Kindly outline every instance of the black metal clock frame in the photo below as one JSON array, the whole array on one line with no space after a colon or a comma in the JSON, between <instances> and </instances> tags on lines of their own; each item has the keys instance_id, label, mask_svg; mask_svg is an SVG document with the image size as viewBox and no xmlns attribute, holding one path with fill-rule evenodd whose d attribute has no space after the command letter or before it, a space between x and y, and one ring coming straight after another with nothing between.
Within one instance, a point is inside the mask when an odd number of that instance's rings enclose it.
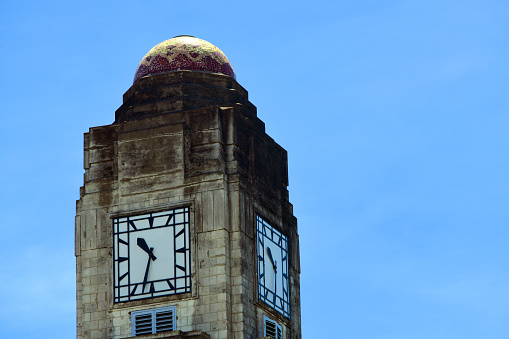
<instances>
[{"instance_id":1,"label":"black metal clock frame","mask_svg":"<svg viewBox=\"0 0 509 339\"><path fill-rule=\"evenodd\" d=\"M158 296L179 294L191 292L191 279L190 222L190 211L189 207L183 207L159 212L152 212L116 218L113 219L113 248L114 254L113 261L114 302L117 303L150 298ZM170 227L173 231L173 248L174 268L173 277L162 279L148 281L150 288L146 292L140 287L141 283L131 281L130 269L131 267L130 238L130 234L142 230L160 228L163 227ZM166 282L167 288L154 290L154 283ZM127 257L120 256L120 246L126 246L127 250ZM128 271L120 276L120 265L124 265L126 262ZM177 248L177 239L183 238L183 247ZM184 264L177 264L177 258L180 258L179 262ZM141 227L138 225L145 224Z\"/></svg>"},{"instance_id":2,"label":"black metal clock frame","mask_svg":"<svg viewBox=\"0 0 509 339\"><path fill-rule=\"evenodd\" d=\"M260 216L256 214L257 242L258 284L258 299L263 302L283 315L290 319L290 309L289 270L289 244L287 236L280 232ZM283 289L283 298L278 295L266 287L265 279L266 275L265 268L265 260L273 260L265 256L266 240L272 242L281 249Z\"/></svg>"}]
</instances>

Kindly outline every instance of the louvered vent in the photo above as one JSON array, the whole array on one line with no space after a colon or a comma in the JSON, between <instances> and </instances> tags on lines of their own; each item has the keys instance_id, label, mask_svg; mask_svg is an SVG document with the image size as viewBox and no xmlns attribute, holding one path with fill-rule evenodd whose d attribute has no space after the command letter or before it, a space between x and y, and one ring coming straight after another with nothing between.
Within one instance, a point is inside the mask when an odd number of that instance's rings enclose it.
<instances>
[{"instance_id":1,"label":"louvered vent","mask_svg":"<svg viewBox=\"0 0 509 339\"><path fill-rule=\"evenodd\" d=\"M264 317L264 336L269 337L276 339L282 339L282 327L274 321L269 318L265 316Z\"/></svg>"},{"instance_id":2,"label":"louvered vent","mask_svg":"<svg viewBox=\"0 0 509 339\"><path fill-rule=\"evenodd\" d=\"M134 335L148 334L152 333L152 316L151 312L146 314L141 314L137 316L135 316L135 331Z\"/></svg>"},{"instance_id":3,"label":"louvered vent","mask_svg":"<svg viewBox=\"0 0 509 339\"><path fill-rule=\"evenodd\" d=\"M135 336L145 334L153 334L165 331L176 330L175 317L176 307L174 306L162 308L132 312L131 316L132 326L132 335Z\"/></svg>"},{"instance_id":4,"label":"louvered vent","mask_svg":"<svg viewBox=\"0 0 509 339\"><path fill-rule=\"evenodd\" d=\"M164 331L173 330L173 312L174 311L170 310L169 311L165 311L159 312L156 313L156 332L160 332Z\"/></svg>"},{"instance_id":5,"label":"louvered vent","mask_svg":"<svg viewBox=\"0 0 509 339\"><path fill-rule=\"evenodd\" d=\"M265 336L270 336L268 337L276 338L276 325L275 323L270 321L266 321L265 328L266 326L265 332Z\"/></svg>"}]
</instances>

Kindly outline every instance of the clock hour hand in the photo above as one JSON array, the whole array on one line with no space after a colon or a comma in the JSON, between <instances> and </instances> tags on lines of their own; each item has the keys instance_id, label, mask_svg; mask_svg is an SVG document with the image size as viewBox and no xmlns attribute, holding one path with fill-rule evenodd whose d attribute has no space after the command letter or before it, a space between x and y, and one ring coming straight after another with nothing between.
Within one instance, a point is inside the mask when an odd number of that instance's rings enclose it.
<instances>
[{"instance_id":1,"label":"clock hour hand","mask_svg":"<svg viewBox=\"0 0 509 339\"><path fill-rule=\"evenodd\" d=\"M137 242L138 246L144 250L149 256L152 260L156 260L157 258L153 255L152 251L153 249L154 248L150 249L149 248L145 240L146 239L141 238L137 238Z\"/></svg>"},{"instance_id":2,"label":"clock hour hand","mask_svg":"<svg viewBox=\"0 0 509 339\"><path fill-rule=\"evenodd\" d=\"M275 273L277 273L277 264L273 259L271 251L269 247L267 247L267 252L269 256L269 258L271 262Z\"/></svg>"}]
</instances>

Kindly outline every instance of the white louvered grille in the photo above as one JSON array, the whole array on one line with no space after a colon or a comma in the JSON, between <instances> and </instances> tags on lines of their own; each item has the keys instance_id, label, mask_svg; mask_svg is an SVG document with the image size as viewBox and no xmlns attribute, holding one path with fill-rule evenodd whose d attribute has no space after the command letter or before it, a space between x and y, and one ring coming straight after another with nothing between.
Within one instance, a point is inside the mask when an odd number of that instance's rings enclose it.
<instances>
[{"instance_id":1,"label":"white louvered grille","mask_svg":"<svg viewBox=\"0 0 509 339\"><path fill-rule=\"evenodd\" d=\"M276 325L274 322L266 321L265 326L266 326L265 331L265 336L268 336L273 338L276 339Z\"/></svg>"},{"instance_id":2,"label":"white louvered grille","mask_svg":"<svg viewBox=\"0 0 509 339\"><path fill-rule=\"evenodd\" d=\"M148 334L152 333L152 314L150 313L144 313L146 314L141 314L137 316L135 316L135 335Z\"/></svg>"},{"instance_id":3,"label":"white louvered grille","mask_svg":"<svg viewBox=\"0 0 509 339\"><path fill-rule=\"evenodd\" d=\"M157 312L156 315L156 333L164 331L173 330L173 313L172 309L167 311Z\"/></svg>"},{"instance_id":4,"label":"white louvered grille","mask_svg":"<svg viewBox=\"0 0 509 339\"><path fill-rule=\"evenodd\" d=\"M136 336L144 334L153 334L166 331L176 330L175 316L176 310L175 306L161 308L137 311L133 311L131 315L132 329L132 335Z\"/></svg>"},{"instance_id":5,"label":"white louvered grille","mask_svg":"<svg viewBox=\"0 0 509 339\"><path fill-rule=\"evenodd\" d=\"M275 339L282 339L282 327L276 322L265 316L264 317L264 336L269 337Z\"/></svg>"}]
</instances>

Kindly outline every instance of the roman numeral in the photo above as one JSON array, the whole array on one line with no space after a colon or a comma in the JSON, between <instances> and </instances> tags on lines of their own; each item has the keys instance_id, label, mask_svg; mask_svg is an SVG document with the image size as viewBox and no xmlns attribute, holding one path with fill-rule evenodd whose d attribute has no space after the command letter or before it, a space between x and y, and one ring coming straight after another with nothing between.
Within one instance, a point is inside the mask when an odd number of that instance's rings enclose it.
<instances>
[{"instance_id":1,"label":"roman numeral","mask_svg":"<svg viewBox=\"0 0 509 339\"><path fill-rule=\"evenodd\" d=\"M174 290L175 288L171 282L169 281L171 280L166 280L166 281L168 284L171 290Z\"/></svg>"},{"instance_id":2,"label":"roman numeral","mask_svg":"<svg viewBox=\"0 0 509 339\"><path fill-rule=\"evenodd\" d=\"M165 226L168 226L172 220L173 218L173 213L171 216L170 214L166 222Z\"/></svg>"},{"instance_id":3,"label":"roman numeral","mask_svg":"<svg viewBox=\"0 0 509 339\"><path fill-rule=\"evenodd\" d=\"M175 235L175 237L179 237L185 230L185 228L182 229L182 230Z\"/></svg>"},{"instance_id":4,"label":"roman numeral","mask_svg":"<svg viewBox=\"0 0 509 339\"><path fill-rule=\"evenodd\" d=\"M133 221L130 220L129 223L131 226L131 228L132 226L134 230L137 230L136 226L135 226Z\"/></svg>"},{"instance_id":5,"label":"roman numeral","mask_svg":"<svg viewBox=\"0 0 509 339\"><path fill-rule=\"evenodd\" d=\"M128 272L127 272L124 274L120 277L119 276L119 281L118 279L119 283L121 281L127 276Z\"/></svg>"},{"instance_id":6,"label":"roman numeral","mask_svg":"<svg viewBox=\"0 0 509 339\"><path fill-rule=\"evenodd\" d=\"M134 295L138 286L138 284L136 284L132 290L130 294L131 296Z\"/></svg>"}]
</instances>

